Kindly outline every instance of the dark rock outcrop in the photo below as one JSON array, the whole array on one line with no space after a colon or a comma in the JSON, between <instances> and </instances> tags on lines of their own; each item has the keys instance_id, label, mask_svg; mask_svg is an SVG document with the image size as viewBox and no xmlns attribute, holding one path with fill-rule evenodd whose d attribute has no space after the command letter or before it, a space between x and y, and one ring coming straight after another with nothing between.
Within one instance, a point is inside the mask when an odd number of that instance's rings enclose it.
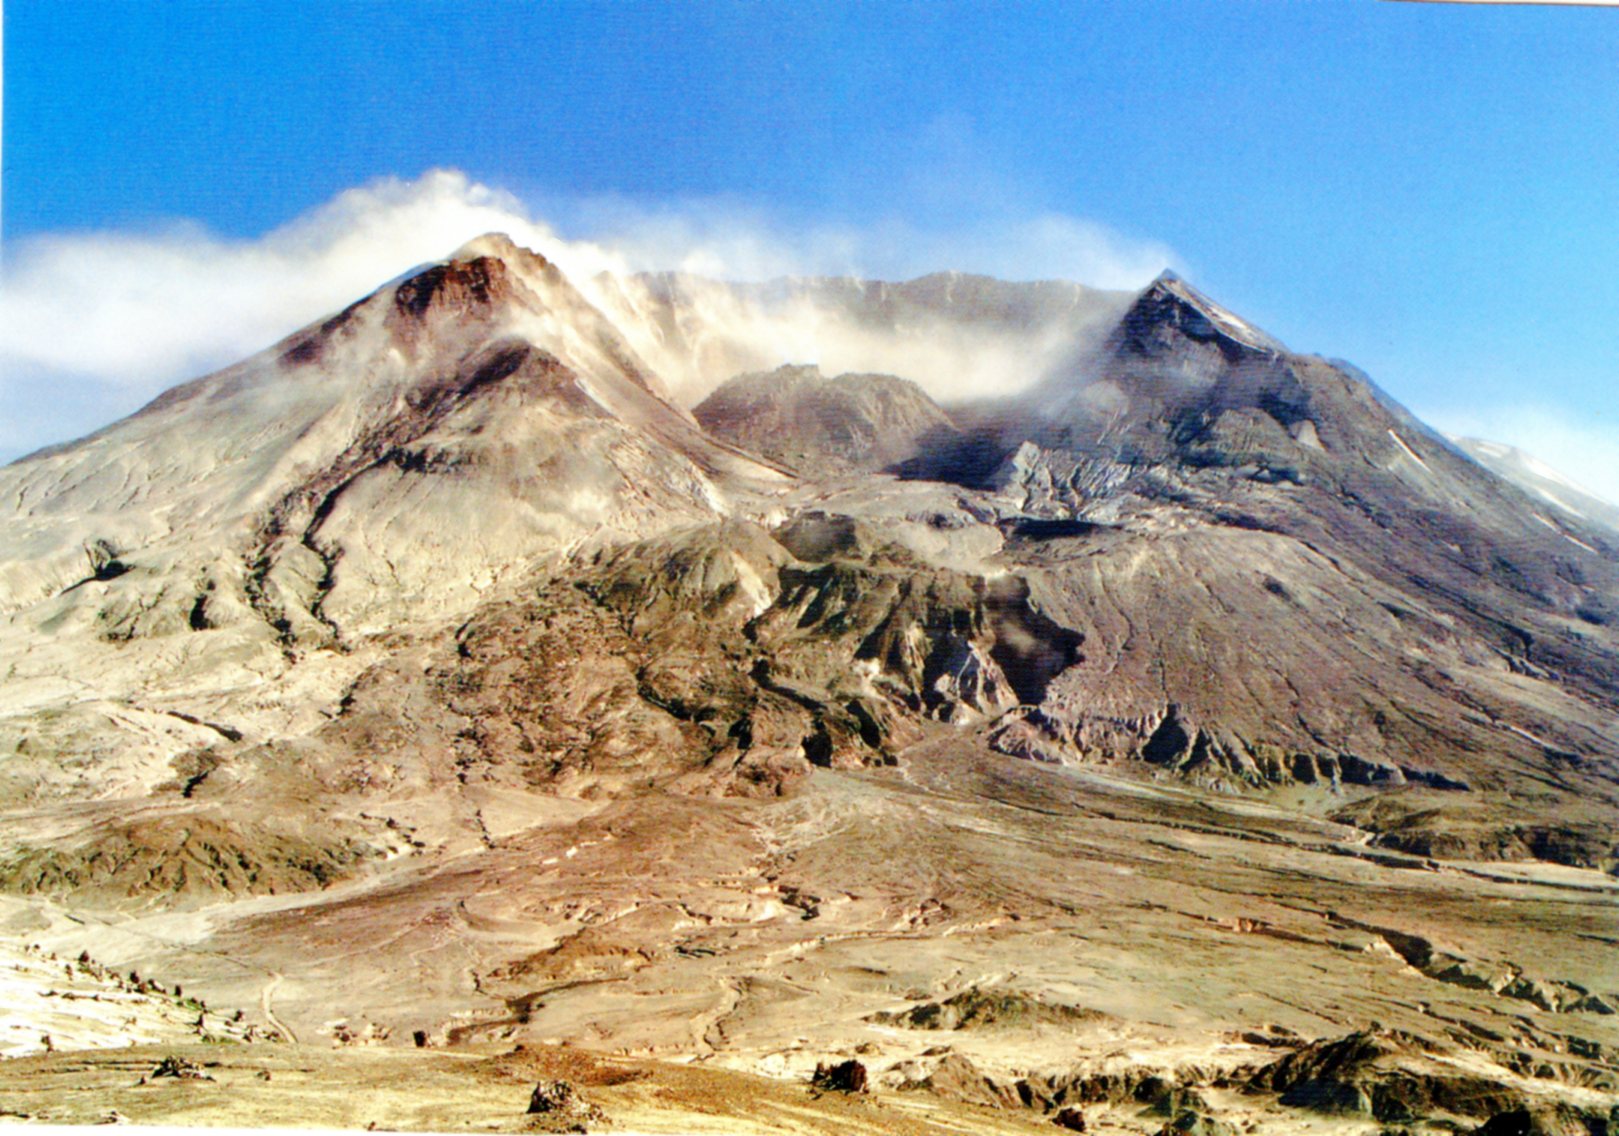
<instances>
[{"instance_id":1,"label":"dark rock outcrop","mask_svg":"<svg viewBox=\"0 0 1619 1136\"><path fill-rule=\"evenodd\" d=\"M1248 1090L1275 1093L1282 1105L1321 1113L1369 1116L1382 1122L1405 1122L1445 1114L1467 1117L1485 1117L1520 1106L1518 1093L1495 1080L1423 1059L1427 1049L1419 1040L1396 1032L1363 1030L1342 1037L1310 1043L1263 1068L1247 1082Z\"/></svg>"},{"instance_id":2,"label":"dark rock outcrop","mask_svg":"<svg viewBox=\"0 0 1619 1136\"><path fill-rule=\"evenodd\" d=\"M1485 1123L1473 1130L1473 1136L1606 1136L1619 1129L1619 1107L1607 1112L1579 1109L1566 1105L1540 1105L1514 1108L1491 1116Z\"/></svg>"},{"instance_id":3,"label":"dark rock outcrop","mask_svg":"<svg viewBox=\"0 0 1619 1136\"><path fill-rule=\"evenodd\" d=\"M851 1094L866 1093L868 1078L866 1066L855 1058L836 1063L818 1063L811 1079L811 1086L818 1091Z\"/></svg>"}]
</instances>

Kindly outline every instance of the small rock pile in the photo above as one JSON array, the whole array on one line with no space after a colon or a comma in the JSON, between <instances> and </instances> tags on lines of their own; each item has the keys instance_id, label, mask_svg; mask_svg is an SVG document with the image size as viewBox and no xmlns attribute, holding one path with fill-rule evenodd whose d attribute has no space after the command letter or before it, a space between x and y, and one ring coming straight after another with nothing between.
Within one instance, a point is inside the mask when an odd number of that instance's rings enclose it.
<instances>
[{"instance_id":1,"label":"small rock pile","mask_svg":"<svg viewBox=\"0 0 1619 1136\"><path fill-rule=\"evenodd\" d=\"M149 1075L150 1079L169 1078L181 1080L214 1080L211 1076L204 1072L201 1067L185 1058L169 1055L162 1059Z\"/></svg>"},{"instance_id":2,"label":"small rock pile","mask_svg":"<svg viewBox=\"0 0 1619 1136\"><path fill-rule=\"evenodd\" d=\"M588 1133L590 1124L604 1124L607 1118L601 1109L580 1097L571 1083L564 1080L542 1080L535 1085L526 1111L529 1131L556 1133Z\"/></svg>"}]
</instances>

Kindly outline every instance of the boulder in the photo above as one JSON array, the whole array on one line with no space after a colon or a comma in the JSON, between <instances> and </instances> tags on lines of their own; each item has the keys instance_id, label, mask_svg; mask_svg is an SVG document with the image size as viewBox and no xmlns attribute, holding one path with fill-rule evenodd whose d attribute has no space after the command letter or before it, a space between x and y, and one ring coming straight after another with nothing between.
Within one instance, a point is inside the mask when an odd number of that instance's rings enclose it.
<instances>
[{"instance_id":1,"label":"boulder","mask_svg":"<svg viewBox=\"0 0 1619 1136\"><path fill-rule=\"evenodd\" d=\"M839 1063L818 1063L811 1082L813 1088L820 1091L834 1091L846 1093L865 1093L867 1089L867 1071L863 1063L853 1058Z\"/></svg>"}]
</instances>

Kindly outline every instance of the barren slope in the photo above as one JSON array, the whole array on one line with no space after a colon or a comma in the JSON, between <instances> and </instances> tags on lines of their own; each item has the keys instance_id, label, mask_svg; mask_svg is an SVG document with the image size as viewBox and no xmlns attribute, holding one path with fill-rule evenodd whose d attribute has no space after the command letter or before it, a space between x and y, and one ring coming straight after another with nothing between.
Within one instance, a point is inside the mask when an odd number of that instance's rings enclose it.
<instances>
[{"instance_id":1,"label":"barren slope","mask_svg":"<svg viewBox=\"0 0 1619 1136\"><path fill-rule=\"evenodd\" d=\"M814 366L784 366L773 371L742 374L728 381L694 408L694 416L710 434L781 463L810 477L821 477L857 470L881 470L915 458L919 451L956 432L947 414L915 383L889 375L844 374L827 378Z\"/></svg>"}]
</instances>

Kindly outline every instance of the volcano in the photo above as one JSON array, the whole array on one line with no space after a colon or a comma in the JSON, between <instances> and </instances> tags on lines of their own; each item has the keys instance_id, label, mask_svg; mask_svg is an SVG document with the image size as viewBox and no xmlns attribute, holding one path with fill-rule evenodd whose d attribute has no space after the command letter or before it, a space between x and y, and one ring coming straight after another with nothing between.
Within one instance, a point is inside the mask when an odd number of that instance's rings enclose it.
<instances>
[{"instance_id":1,"label":"volcano","mask_svg":"<svg viewBox=\"0 0 1619 1136\"><path fill-rule=\"evenodd\" d=\"M0 468L0 772L8 837L0 851L0 914L13 941L39 945L13 972L41 976L53 951L90 986L130 970L230 1008L237 1053L330 1052L332 1101L390 1069L433 1069L457 1052L492 1086L519 1060L584 1063L601 1108L552 1091L587 1124L680 1124L716 1110L750 1131L1020 1131L1082 1108L1103 1131L1291 1131L1311 1112L1371 1132L1393 1123L1464 1130L1522 1113L1600 1131L1619 1101L1619 532L1600 506L1435 433L1349 364L1295 352L1169 273L1136 295L948 274L897 284L815 278L740 285L669 274L573 281L545 257L491 233L230 368L171 390L123 422ZM23 1104L65 1090L73 1073L41 1055L7 1089ZM205 1007L192 1034L153 1009L171 1046L213 1038ZM485 1115L398 1115L402 1126L478 1127ZM890 1114L848 1112L828 1068ZM116 1023L90 1022L74 1045L125 1045ZM23 1016L7 1052L43 1048ZM197 1116L174 1096L144 1119Z\"/></svg>"}]
</instances>

